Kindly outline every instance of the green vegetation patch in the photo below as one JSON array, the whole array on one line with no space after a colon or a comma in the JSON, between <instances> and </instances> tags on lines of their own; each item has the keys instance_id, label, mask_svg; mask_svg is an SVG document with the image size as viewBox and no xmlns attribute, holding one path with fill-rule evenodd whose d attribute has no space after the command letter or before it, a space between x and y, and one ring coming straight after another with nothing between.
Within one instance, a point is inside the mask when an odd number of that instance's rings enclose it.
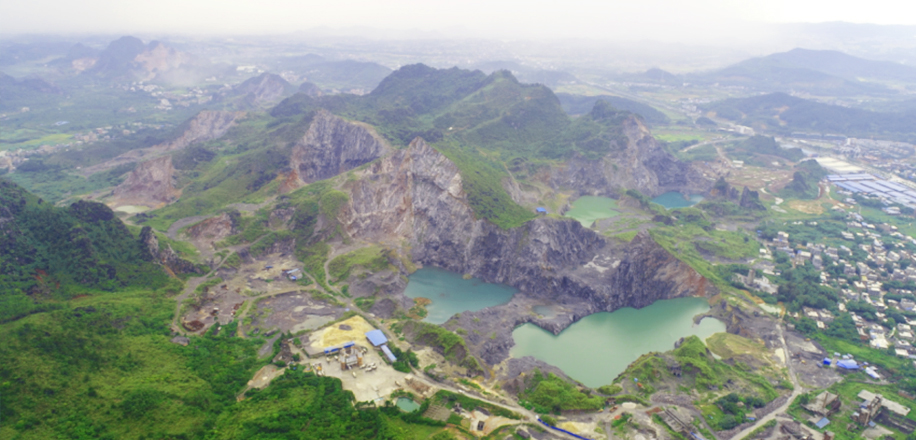
<instances>
[{"instance_id":1,"label":"green vegetation patch","mask_svg":"<svg viewBox=\"0 0 916 440\"><path fill-rule=\"evenodd\" d=\"M59 208L44 202L13 183L0 179L0 216L11 219L0 226L0 249L4 249L0 261L0 322L23 316L31 312L46 309L42 304L75 296L85 289L112 291L130 286L165 287L170 280L145 249L143 245L106 205L92 202L79 201L66 208Z\"/></svg>"},{"instance_id":2,"label":"green vegetation patch","mask_svg":"<svg viewBox=\"0 0 916 440\"><path fill-rule=\"evenodd\" d=\"M591 394L590 389L580 390L576 385L561 378L552 373L545 375L539 370L535 370L526 380L526 389L519 393L519 404L540 413L559 413L565 410L598 410L604 405L604 398Z\"/></svg>"},{"instance_id":3,"label":"green vegetation patch","mask_svg":"<svg viewBox=\"0 0 916 440\"><path fill-rule=\"evenodd\" d=\"M504 188L502 182L510 177L504 167L487 158L468 149L460 147L453 143L448 144L440 143L435 146L460 169L462 180L462 184L474 212L479 217L486 218L501 228L506 229L517 227L534 218L535 214L514 202Z\"/></svg>"},{"instance_id":4,"label":"green vegetation patch","mask_svg":"<svg viewBox=\"0 0 916 440\"><path fill-rule=\"evenodd\" d=\"M432 347L442 354L449 361L466 367L472 371L476 371L480 369L480 365L476 358L472 356L464 340L459 336L451 331L437 325L412 320L403 323L403 332L411 337L413 341L425 345Z\"/></svg>"},{"instance_id":5,"label":"green vegetation patch","mask_svg":"<svg viewBox=\"0 0 916 440\"><path fill-rule=\"evenodd\" d=\"M368 246L370 247L361 248L339 256L333 259L328 266L328 273L331 278L330 282L334 283L347 280L354 268L361 268L371 273L375 273L390 268L389 259L387 255L387 250L379 246Z\"/></svg>"}]
</instances>

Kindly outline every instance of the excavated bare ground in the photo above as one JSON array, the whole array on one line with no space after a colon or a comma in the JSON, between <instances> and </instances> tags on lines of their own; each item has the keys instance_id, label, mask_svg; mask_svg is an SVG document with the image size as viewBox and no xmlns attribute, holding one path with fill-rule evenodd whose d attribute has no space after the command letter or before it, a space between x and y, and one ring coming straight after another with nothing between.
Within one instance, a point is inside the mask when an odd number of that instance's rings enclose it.
<instances>
[{"instance_id":1,"label":"excavated bare ground","mask_svg":"<svg viewBox=\"0 0 916 440\"><path fill-rule=\"evenodd\" d=\"M256 308L248 313L253 318L248 330L249 335L259 331L263 332L277 329L282 332L290 331L294 333L318 328L342 317L346 310L345 308L329 305L324 301L314 299L308 292L292 291L259 300Z\"/></svg>"}]
</instances>

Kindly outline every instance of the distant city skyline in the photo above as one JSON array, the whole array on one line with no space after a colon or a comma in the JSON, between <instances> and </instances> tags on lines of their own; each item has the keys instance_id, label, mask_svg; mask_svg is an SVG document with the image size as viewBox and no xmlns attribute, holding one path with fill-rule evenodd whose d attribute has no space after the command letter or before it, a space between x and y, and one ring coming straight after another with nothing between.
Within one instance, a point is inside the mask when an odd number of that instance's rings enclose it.
<instances>
[{"instance_id":1,"label":"distant city skyline","mask_svg":"<svg viewBox=\"0 0 916 440\"><path fill-rule=\"evenodd\" d=\"M816 23L837 21L886 25L916 25L916 13L902 1L876 0L868 2L812 0L771 0L767 2L742 2L731 0L645 0L638 2L602 2L586 0L526 0L439 2L407 0L340 0L328 1L266 0L259 1L167 0L148 1L96 0L69 1L57 0L32 0L28 2L7 1L0 3L0 30L3 34L136 33L227 34L276 34L321 30L332 33L409 36L415 34L422 37L528 39L577 38L615 40L644 40L729 45L768 38L774 31L773 23Z\"/></svg>"}]
</instances>

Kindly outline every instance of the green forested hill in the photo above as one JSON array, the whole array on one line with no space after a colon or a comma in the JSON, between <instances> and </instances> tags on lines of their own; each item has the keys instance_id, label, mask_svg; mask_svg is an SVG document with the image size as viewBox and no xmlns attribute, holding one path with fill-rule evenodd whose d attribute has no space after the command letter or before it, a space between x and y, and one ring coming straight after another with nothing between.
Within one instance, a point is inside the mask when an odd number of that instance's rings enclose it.
<instances>
[{"instance_id":1,"label":"green forested hill","mask_svg":"<svg viewBox=\"0 0 916 440\"><path fill-rule=\"evenodd\" d=\"M79 201L66 208L54 207L9 181L0 179L0 306L0 322L28 313L44 302L68 297L86 288L110 291L131 285L162 286L167 281L167 277L136 238L108 207L99 203Z\"/></svg>"},{"instance_id":2,"label":"green forested hill","mask_svg":"<svg viewBox=\"0 0 916 440\"><path fill-rule=\"evenodd\" d=\"M390 75L371 93L365 96L339 95L316 97L299 94L287 99L270 111L272 117L284 120L290 120L321 108L346 117L371 124L395 145L406 145L419 135L432 144L447 138L471 149L481 148L507 161L520 156L529 159L546 159L567 158L580 151L569 139L579 138L579 128L565 113L557 96L546 86L522 84L507 71L497 71L490 75L456 68L441 70L418 64L403 67Z\"/></svg>"}]
</instances>

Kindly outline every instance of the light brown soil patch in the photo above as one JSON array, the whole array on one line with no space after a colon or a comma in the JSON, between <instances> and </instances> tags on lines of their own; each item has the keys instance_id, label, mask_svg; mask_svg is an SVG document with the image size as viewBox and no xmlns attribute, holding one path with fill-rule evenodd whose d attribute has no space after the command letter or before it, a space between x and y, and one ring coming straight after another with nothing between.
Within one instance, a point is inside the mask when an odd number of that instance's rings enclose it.
<instances>
[{"instance_id":1,"label":"light brown soil patch","mask_svg":"<svg viewBox=\"0 0 916 440\"><path fill-rule=\"evenodd\" d=\"M345 320L327 327L317 332L312 340L320 341L320 348L343 345L341 344L352 341L357 342L361 342L365 340L365 333L375 328L362 317L357 315ZM340 330L341 325L349 326L351 330Z\"/></svg>"},{"instance_id":2,"label":"light brown soil patch","mask_svg":"<svg viewBox=\"0 0 916 440\"><path fill-rule=\"evenodd\" d=\"M809 201L795 200L787 202L788 207L795 210L808 214L821 214L824 212L824 208L821 205L823 201L817 200Z\"/></svg>"}]
</instances>

